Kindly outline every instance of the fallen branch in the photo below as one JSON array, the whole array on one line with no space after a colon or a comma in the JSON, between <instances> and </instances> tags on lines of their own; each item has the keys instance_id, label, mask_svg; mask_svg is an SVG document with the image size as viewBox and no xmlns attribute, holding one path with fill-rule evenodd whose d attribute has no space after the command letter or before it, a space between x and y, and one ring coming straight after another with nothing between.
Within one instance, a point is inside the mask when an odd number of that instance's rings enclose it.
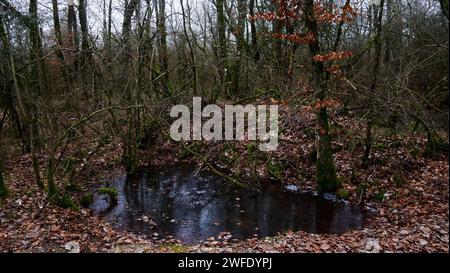
<instances>
[{"instance_id":1,"label":"fallen branch","mask_svg":"<svg viewBox=\"0 0 450 273\"><path fill-rule=\"evenodd\" d=\"M201 160L210 170L211 171L215 174L235 184L240 187L245 188L249 188L248 186L238 181L232 177L225 174L216 169L212 164L207 161L209 160L205 158L205 157L189 148L188 145L184 145L184 147L187 151Z\"/></svg>"},{"instance_id":2,"label":"fallen branch","mask_svg":"<svg viewBox=\"0 0 450 273\"><path fill-rule=\"evenodd\" d=\"M187 144L182 146L190 153L201 160L205 166L206 165L210 170L210 171L219 176L231 182L240 187L244 188L248 188L250 187L225 174L216 169L211 163L209 163L207 158L189 148ZM162 134L169 138L170 138L169 134L164 130L165 127L159 117L155 116L155 118L157 122L160 127Z\"/></svg>"}]
</instances>

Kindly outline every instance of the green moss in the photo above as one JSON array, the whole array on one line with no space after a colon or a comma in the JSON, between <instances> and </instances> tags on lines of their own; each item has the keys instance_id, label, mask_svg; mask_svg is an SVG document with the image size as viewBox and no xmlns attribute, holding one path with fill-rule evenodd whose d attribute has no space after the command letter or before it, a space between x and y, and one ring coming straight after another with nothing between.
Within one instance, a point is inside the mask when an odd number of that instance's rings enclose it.
<instances>
[{"instance_id":1,"label":"green moss","mask_svg":"<svg viewBox=\"0 0 450 273\"><path fill-rule=\"evenodd\" d=\"M386 191L384 190L379 190L377 191L372 195L372 199L379 202L383 202L385 198Z\"/></svg>"},{"instance_id":2,"label":"green moss","mask_svg":"<svg viewBox=\"0 0 450 273\"><path fill-rule=\"evenodd\" d=\"M255 151L256 149L255 145L251 143L250 143L246 145L248 154L252 155Z\"/></svg>"},{"instance_id":3,"label":"green moss","mask_svg":"<svg viewBox=\"0 0 450 273\"><path fill-rule=\"evenodd\" d=\"M336 175L336 171L332 157L327 157L317 161L316 166L316 173L317 187L320 194L326 192L333 193L340 187L340 183Z\"/></svg>"},{"instance_id":4,"label":"green moss","mask_svg":"<svg viewBox=\"0 0 450 273\"><path fill-rule=\"evenodd\" d=\"M101 188L97 190L99 194L112 195L117 196L118 192L117 193L117 189L113 188Z\"/></svg>"},{"instance_id":5,"label":"green moss","mask_svg":"<svg viewBox=\"0 0 450 273\"><path fill-rule=\"evenodd\" d=\"M317 148L316 172L316 176L317 188L320 193L328 192L329 193L335 193L338 188L339 188L340 184L336 174L336 170L334 162L332 146L332 138L329 131L330 131L329 127L327 110L323 107L319 112L318 116L319 130L319 142Z\"/></svg>"},{"instance_id":6,"label":"green moss","mask_svg":"<svg viewBox=\"0 0 450 273\"><path fill-rule=\"evenodd\" d=\"M90 207L92 204L94 200L93 195L93 193L87 193L85 194L81 197L80 202L81 206L85 207L86 208Z\"/></svg>"},{"instance_id":7,"label":"green moss","mask_svg":"<svg viewBox=\"0 0 450 273\"><path fill-rule=\"evenodd\" d=\"M163 244L159 247L162 249L169 249L174 252L177 253L183 253L187 251L187 248L185 246L177 244L171 243L165 243L167 244Z\"/></svg>"},{"instance_id":8,"label":"green moss","mask_svg":"<svg viewBox=\"0 0 450 273\"><path fill-rule=\"evenodd\" d=\"M280 180L281 180L283 172L283 168L282 164L273 163L272 159L267 162L267 168L269 176L273 179Z\"/></svg>"},{"instance_id":9,"label":"green moss","mask_svg":"<svg viewBox=\"0 0 450 273\"><path fill-rule=\"evenodd\" d=\"M98 193L102 195L106 195L109 196L111 202L116 203L117 203L118 193L117 189L113 188L101 188L97 190Z\"/></svg>"},{"instance_id":10,"label":"green moss","mask_svg":"<svg viewBox=\"0 0 450 273\"><path fill-rule=\"evenodd\" d=\"M348 190L344 188L340 188L337 192L337 194L341 199L348 200L349 196L349 194Z\"/></svg>"},{"instance_id":11,"label":"green moss","mask_svg":"<svg viewBox=\"0 0 450 273\"><path fill-rule=\"evenodd\" d=\"M374 146L375 149L382 150L386 148L385 144L383 143L375 143Z\"/></svg>"},{"instance_id":12,"label":"green moss","mask_svg":"<svg viewBox=\"0 0 450 273\"><path fill-rule=\"evenodd\" d=\"M73 209L74 210L78 211L79 209L79 208L72 199L71 197L66 194L57 194L55 198L54 199L55 204L63 208Z\"/></svg>"}]
</instances>

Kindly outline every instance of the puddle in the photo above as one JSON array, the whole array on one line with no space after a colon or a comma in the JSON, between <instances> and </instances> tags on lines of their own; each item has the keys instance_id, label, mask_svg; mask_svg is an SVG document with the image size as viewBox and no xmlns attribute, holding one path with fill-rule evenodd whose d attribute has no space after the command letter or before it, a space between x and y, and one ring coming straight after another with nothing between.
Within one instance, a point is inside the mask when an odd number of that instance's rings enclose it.
<instances>
[{"instance_id":1,"label":"puddle","mask_svg":"<svg viewBox=\"0 0 450 273\"><path fill-rule=\"evenodd\" d=\"M363 217L360 209L344 203L328 201L322 198L283 189L280 185L272 185L266 186L260 192L238 189L230 189L229 184L214 176L202 173L196 176L197 167L184 164L179 164L158 171L158 174L142 171L132 176L123 175L115 178L108 186L118 189L118 204L112 208L104 197L96 197L93 206L96 213L104 215L115 227L123 227L140 234L145 234L150 237L154 236L163 237L170 236L187 243L195 243L209 238L225 231L231 233L234 238L243 239L250 238L256 235L260 237L273 236L279 232L300 230L312 233L326 233L339 234L362 226Z\"/></svg>"}]
</instances>

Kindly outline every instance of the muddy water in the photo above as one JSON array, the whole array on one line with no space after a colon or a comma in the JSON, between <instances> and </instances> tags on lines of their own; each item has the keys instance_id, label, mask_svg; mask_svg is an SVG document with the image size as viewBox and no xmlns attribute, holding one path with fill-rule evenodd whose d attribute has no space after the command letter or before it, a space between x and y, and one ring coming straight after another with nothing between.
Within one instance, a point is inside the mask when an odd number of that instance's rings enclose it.
<instances>
[{"instance_id":1,"label":"muddy water","mask_svg":"<svg viewBox=\"0 0 450 273\"><path fill-rule=\"evenodd\" d=\"M260 191L230 189L229 184L214 176L206 174L196 174L197 167L183 164L169 167L154 174L144 171L139 172L132 176L123 175L114 179L108 186L118 188L119 193L117 206L109 207L108 201L103 197L96 197L93 207L96 212L103 215L117 227L123 227L140 234L163 237L171 236L187 243L193 243L204 240L225 231L230 232L234 238L245 239L256 235L261 237L270 236L289 230L296 231L300 230L313 233L341 233L362 227L363 216L360 209L340 202L332 202L320 197L290 192L278 185L266 186Z\"/></svg>"}]
</instances>

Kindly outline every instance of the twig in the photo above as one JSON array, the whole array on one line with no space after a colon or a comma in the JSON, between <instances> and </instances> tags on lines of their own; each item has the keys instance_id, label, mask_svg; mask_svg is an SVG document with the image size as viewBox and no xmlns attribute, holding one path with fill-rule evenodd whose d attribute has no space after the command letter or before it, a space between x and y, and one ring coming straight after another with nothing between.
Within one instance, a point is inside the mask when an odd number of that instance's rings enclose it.
<instances>
[{"instance_id":1,"label":"twig","mask_svg":"<svg viewBox=\"0 0 450 273\"><path fill-rule=\"evenodd\" d=\"M225 174L216 169L212 164L208 162L208 161L205 157L189 148L187 144L182 146L190 153L201 160L205 166L206 165L210 170L210 171L219 176L231 182L240 187L244 188L248 188L250 187L238 181L232 177ZM161 129L161 132L167 137L169 137L169 135L164 129L164 127L161 121L158 117L155 117Z\"/></svg>"},{"instance_id":2,"label":"twig","mask_svg":"<svg viewBox=\"0 0 450 273\"><path fill-rule=\"evenodd\" d=\"M210 170L211 171L215 174L243 188L249 188L248 186L238 181L230 176L226 175L219 171L211 164L208 161L205 157L189 148L188 145L184 145L184 148L190 152L192 154L202 160L205 165L207 165Z\"/></svg>"}]
</instances>

